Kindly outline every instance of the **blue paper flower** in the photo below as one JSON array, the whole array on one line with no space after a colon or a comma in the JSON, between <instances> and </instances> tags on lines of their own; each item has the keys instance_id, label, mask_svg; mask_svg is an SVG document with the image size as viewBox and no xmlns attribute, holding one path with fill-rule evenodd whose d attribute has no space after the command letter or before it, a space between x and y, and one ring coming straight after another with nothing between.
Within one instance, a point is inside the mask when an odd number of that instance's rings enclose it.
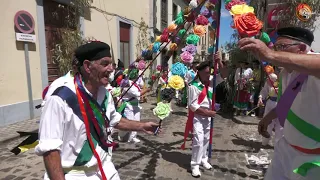
<instances>
[{"instance_id":1,"label":"blue paper flower","mask_svg":"<svg viewBox=\"0 0 320 180\"><path fill-rule=\"evenodd\" d=\"M213 54L214 50L214 48L215 47L211 46L208 48L208 52L209 54Z\"/></svg>"},{"instance_id":2,"label":"blue paper flower","mask_svg":"<svg viewBox=\"0 0 320 180\"><path fill-rule=\"evenodd\" d=\"M174 64L173 64L171 68L171 71L172 75L178 75L182 77L184 77L187 71L188 71L187 67L183 64L179 62L178 62Z\"/></svg>"},{"instance_id":3,"label":"blue paper flower","mask_svg":"<svg viewBox=\"0 0 320 180\"><path fill-rule=\"evenodd\" d=\"M153 49L152 49L154 53L157 53L159 51L161 43L160 45L160 42L155 42L153 45Z\"/></svg>"},{"instance_id":4,"label":"blue paper flower","mask_svg":"<svg viewBox=\"0 0 320 180\"><path fill-rule=\"evenodd\" d=\"M146 57L148 54L148 50L143 50L142 53L142 57Z\"/></svg>"}]
</instances>

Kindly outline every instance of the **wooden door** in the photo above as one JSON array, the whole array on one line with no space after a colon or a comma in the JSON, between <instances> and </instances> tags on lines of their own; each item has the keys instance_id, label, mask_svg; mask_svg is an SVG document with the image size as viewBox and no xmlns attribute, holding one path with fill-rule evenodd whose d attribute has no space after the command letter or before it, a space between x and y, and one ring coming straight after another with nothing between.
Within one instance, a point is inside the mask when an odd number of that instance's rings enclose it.
<instances>
[{"instance_id":1,"label":"wooden door","mask_svg":"<svg viewBox=\"0 0 320 180\"><path fill-rule=\"evenodd\" d=\"M69 22L68 21L66 17L69 16L74 16L70 18L76 18L73 14L68 11L73 11L72 8L67 7L66 9L67 5L61 4L52 0L44 0L43 3L44 12L45 30L46 44L47 60L48 74L48 78L49 84L56 79L62 75L59 71L59 67L57 62L54 62L52 57L53 55L52 50L55 48L56 44L60 43L62 40L61 32L68 30L75 30L77 26L75 26Z\"/></svg>"}]
</instances>

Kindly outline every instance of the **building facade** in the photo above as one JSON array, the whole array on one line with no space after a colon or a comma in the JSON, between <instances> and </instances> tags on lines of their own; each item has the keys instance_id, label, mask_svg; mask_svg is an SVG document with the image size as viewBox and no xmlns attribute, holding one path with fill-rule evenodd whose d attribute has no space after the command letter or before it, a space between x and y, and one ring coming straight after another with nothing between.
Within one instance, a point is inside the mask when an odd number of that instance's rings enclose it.
<instances>
[{"instance_id":1,"label":"building facade","mask_svg":"<svg viewBox=\"0 0 320 180\"><path fill-rule=\"evenodd\" d=\"M42 91L46 86L60 75L56 64L52 62L52 49L59 40L56 35L57 30L64 30L66 22L64 12L61 7L70 5L70 0L33 0L29 1L21 0L11 0L1 4L0 10L4 16L0 19L2 26L0 36L2 40L0 44L0 57L2 60L2 67L0 71L0 126L2 126L29 119L39 117L40 111L33 107L41 103ZM121 59L127 66L136 59L137 53L136 45L139 31L139 26L142 17L150 28L153 28L149 24L150 19L153 15L151 4L153 0L94 0L92 6L85 16L77 17L83 37L92 37L97 40L105 42L111 46L114 60ZM16 34L17 30L14 27L14 16L19 10L24 10L30 13L34 19L35 27L33 34L37 37L35 43L28 43L28 53L30 64L30 68L26 68L24 42L16 41ZM27 78L30 73L31 83Z\"/></svg>"}]
</instances>

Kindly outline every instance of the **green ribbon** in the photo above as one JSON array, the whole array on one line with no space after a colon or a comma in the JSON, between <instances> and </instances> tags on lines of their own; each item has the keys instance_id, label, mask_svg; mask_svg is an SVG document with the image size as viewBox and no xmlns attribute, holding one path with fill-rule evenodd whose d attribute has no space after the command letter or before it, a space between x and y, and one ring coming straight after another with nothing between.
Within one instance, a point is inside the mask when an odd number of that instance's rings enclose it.
<instances>
[{"instance_id":1,"label":"green ribbon","mask_svg":"<svg viewBox=\"0 0 320 180\"><path fill-rule=\"evenodd\" d=\"M314 168L316 168L320 167L320 161L311 161L313 162L308 162L303 164L297 168L296 169L295 168L293 172L297 174L299 174L304 177L307 175L308 171Z\"/></svg>"},{"instance_id":2,"label":"green ribbon","mask_svg":"<svg viewBox=\"0 0 320 180\"><path fill-rule=\"evenodd\" d=\"M192 80L191 85L193 85L199 89L201 92L203 90L204 86L204 85L199 83L195 81L193 81ZM211 99L212 99L212 95L213 95L211 91L208 91L207 94L208 98Z\"/></svg>"}]
</instances>

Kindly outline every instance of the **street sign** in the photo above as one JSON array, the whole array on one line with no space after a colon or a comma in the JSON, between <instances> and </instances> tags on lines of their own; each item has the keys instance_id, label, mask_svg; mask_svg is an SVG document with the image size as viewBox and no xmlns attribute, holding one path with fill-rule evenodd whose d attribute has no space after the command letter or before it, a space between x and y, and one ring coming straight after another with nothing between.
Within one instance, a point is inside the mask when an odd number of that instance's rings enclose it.
<instances>
[{"instance_id":1,"label":"street sign","mask_svg":"<svg viewBox=\"0 0 320 180\"><path fill-rule=\"evenodd\" d=\"M279 16L281 16L281 14L285 13L283 12L287 10L287 7L277 7L273 9L269 12L268 17L268 23L271 27L272 28L277 28L277 26L278 26L280 22L279 21Z\"/></svg>"},{"instance_id":2,"label":"street sign","mask_svg":"<svg viewBox=\"0 0 320 180\"><path fill-rule=\"evenodd\" d=\"M16 33L16 39L17 41L30 42L35 43L36 41L36 35L30 34L20 33Z\"/></svg>"},{"instance_id":3,"label":"street sign","mask_svg":"<svg viewBox=\"0 0 320 180\"><path fill-rule=\"evenodd\" d=\"M15 14L14 21L15 26L21 33L30 34L30 33L34 32L35 24L34 20L32 16L29 12L22 10L20 11L19 11Z\"/></svg>"}]
</instances>

